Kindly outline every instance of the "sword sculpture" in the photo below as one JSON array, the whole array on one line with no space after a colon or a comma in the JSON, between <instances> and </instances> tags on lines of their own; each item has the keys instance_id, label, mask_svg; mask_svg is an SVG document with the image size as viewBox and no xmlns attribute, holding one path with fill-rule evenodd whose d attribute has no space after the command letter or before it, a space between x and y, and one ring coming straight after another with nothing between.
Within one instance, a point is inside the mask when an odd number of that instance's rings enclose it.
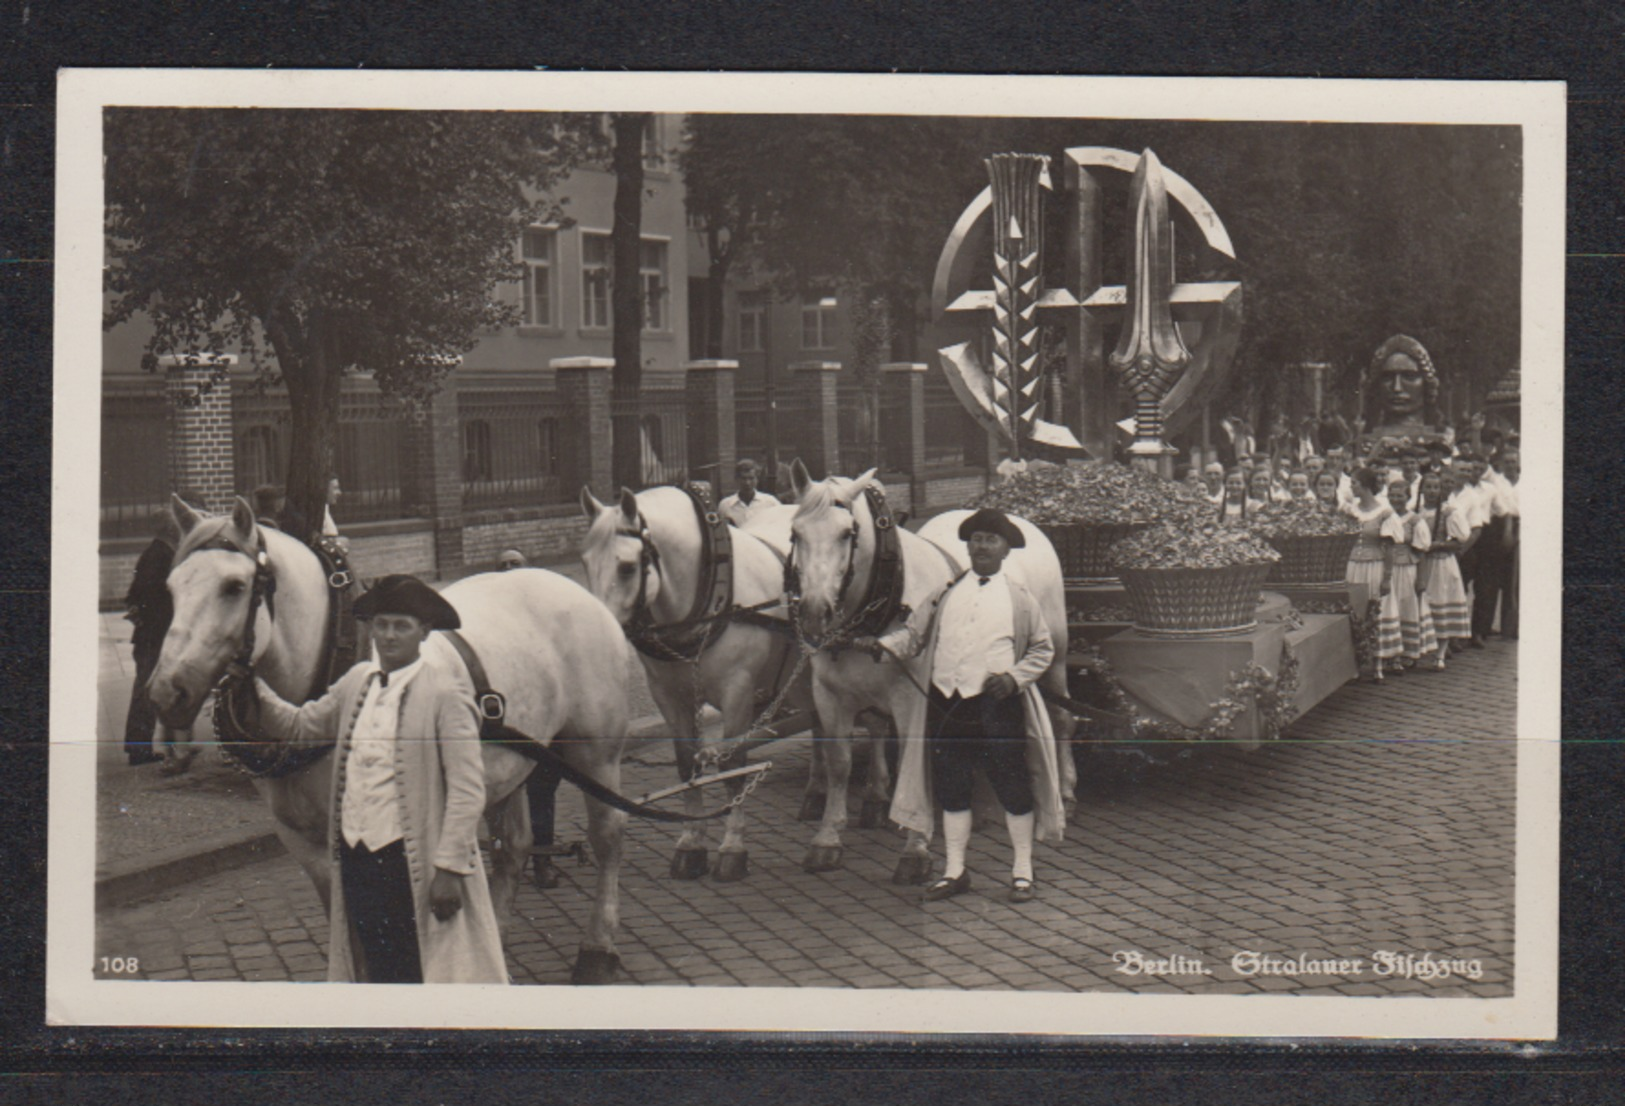
<instances>
[{"instance_id":1,"label":"sword sculpture","mask_svg":"<svg viewBox=\"0 0 1625 1106\"><path fill-rule=\"evenodd\" d=\"M1161 163L1153 151L1145 150L1133 175L1131 198L1132 218L1128 227L1129 256L1133 259L1133 278L1127 289L1127 318L1108 364L1120 373L1135 399L1135 439L1128 452L1136 461L1156 468L1172 450L1162 439L1162 398L1175 385L1191 361L1191 355L1173 321L1170 299L1174 284L1173 236Z\"/></svg>"}]
</instances>

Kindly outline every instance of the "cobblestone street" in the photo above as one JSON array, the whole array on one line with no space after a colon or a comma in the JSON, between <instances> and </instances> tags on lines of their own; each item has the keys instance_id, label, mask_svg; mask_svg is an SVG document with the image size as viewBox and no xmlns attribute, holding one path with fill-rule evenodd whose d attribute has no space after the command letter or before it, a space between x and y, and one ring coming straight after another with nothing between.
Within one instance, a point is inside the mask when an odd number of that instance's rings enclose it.
<instances>
[{"instance_id":1,"label":"cobblestone street","mask_svg":"<svg viewBox=\"0 0 1625 1106\"><path fill-rule=\"evenodd\" d=\"M918 889L889 883L902 837L893 830L848 828L844 869L811 876L800 865L813 826L795 820L810 755L805 737L765 749L775 768L750 802L751 875L743 883L680 882L667 875L674 831L645 821L630 824L622 882L620 950L629 983L652 985L968 988L1210 993L1414 994L1500 997L1512 993L1516 643L1493 641L1487 650L1452 659L1447 674L1412 674L1379 687L1349 684L1295 724L1284 741L1250 752L1231 746L1084 753L1078 808L1064 845L1038 848L1039 899L1022 907L1006 903L1008 848L1002 826L979 831L971 846L972 893L946 902L922 906ZM315 891L291 859L279 855L98 916L96 957L137 958L140 969L117 978L322 980L327 926ZM564 860L565 881L550 893L523 884L506 938L515 982L566 984L589 905L593 871ZM1356 971L1242 975L1230 961L1246 951L1271 956L1362 960ZM1480 978L1422 978L1427 972L1384 971L1372 958L1381 951L1481 963ZM628 763L624 790L634 795L673 781L669 746L648 744ZM585 822L579 793L567 786L560 790L559 841L582 840Z\"/></svg>"}]
</instances>

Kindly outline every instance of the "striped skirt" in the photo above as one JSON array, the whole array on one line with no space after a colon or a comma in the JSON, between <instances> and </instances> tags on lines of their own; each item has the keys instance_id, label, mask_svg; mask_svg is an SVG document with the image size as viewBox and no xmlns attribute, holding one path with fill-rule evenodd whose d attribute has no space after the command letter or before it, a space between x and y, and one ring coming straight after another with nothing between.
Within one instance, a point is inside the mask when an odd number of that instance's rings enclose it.
<instances>
[{"instance_id":1,"label":"striped skirt","mask_svg":"<svg viewBox=\"0 0 1625 1106\"><path fill-rule=\"evenodd\" d=\"M1416 565L1395 565L1390 582L1390 591L1381 601L1378 631L1378 657L1385 660L1400 657L1415 659L1438 649L1435 630L1428 605L1416 590Z\"/></svg>"},{"instance_id":2,"label":"striped skirt","mask_svg":"<svg viewBox=\"0 0 1625 1106\"><path fill-rule=\"evenodd\" d=\"M1452 553L1429 554L1430 576L1424 596L1431 615L1436 636L1441 639L1464 639L1471 635L1470 608L1456 556Z\"/></svg>"}]
</instances>

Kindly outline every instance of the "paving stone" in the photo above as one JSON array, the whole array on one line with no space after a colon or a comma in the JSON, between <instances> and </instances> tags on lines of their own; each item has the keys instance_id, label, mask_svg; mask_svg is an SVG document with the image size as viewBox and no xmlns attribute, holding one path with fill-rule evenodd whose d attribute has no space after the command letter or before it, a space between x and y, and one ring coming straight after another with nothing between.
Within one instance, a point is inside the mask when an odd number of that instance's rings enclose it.
<instances>
[{"instance_id":1,"label":"paving stone","mask_svg":"<svg viewBox=\"0 0 1625 1106\"><path fill-rule=\"evenodd\" d=\"M1511 831L1516 745L1510 739L1513 647L1494 643L1441 679L1345 687L1295 725L1290 739L1247 753L1232 747L1204 749L1125 773L1122 756L1098 748L1086 754L1080 800L1065 843L1039 847L1040 900L1018 909L1003 901L1009 852L1002 826L985 827L972 840L973 894L947 903L921 904L918 890L888 883L901 841L895 834L847 829L845 868L821 877L801 872L801 858L815 827L795 820L809 757L805 739L773 748L776 769L751 800L752 875L740 884L674 881L666 874L675 836L667 827L633 821L627 831L619 945L629 977L640 985L880 987L1107 990L1205 994L1356 993L1505 996L1512 978ZM325 978L326 917L309 881L290 859L281 856L203 878L167 897L98 913L96 955L139 955L146 970L201 978ZM566 869L567 885L545 894L522 881L506 945L516 982L565 984L591 904L592 870ZM1237 979L1228 968L1230 954L1242 948L1278 955L1363 956L1378 948L1480 957L1486 973L1478 983L1314 976ZM1217 976L1159 979L1118 975L1111 955L1121 949L1202 957ZM629 792L664 785L673 774L669 758L625 769ZM580 796L568 787L560 793L559 839L579 840L584 824ZM1401 731L1419 740L1386 740Z\"/></svg>"}]
</instances>

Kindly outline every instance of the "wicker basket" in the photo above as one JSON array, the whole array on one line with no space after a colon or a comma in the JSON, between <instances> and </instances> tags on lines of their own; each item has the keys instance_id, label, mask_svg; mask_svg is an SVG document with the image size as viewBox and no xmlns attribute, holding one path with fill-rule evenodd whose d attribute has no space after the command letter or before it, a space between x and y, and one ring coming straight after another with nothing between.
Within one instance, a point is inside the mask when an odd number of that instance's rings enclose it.
<instances>
[{"instance_id":1,"label":"wicker basket","mask_svg":"<svg viewBox=\"0 0 1625 1106\"><path fill-rule=\"evenodd\" d=\"M1104 583L1114 581L1119 577L1107 554L1113 544L1148 528L1150 523L1113 523L1099 524L1079 522L1061 525L1043 524L1038 526L1054 546L1065 578L1070 583Z\"/></svg>"},{"instance_id":2,"label":"wicker basket","mask_svg":"<svg viewBox=\"0 0 1625 1106\"><path fill-rule=\"evenodd\" d=\"M1200 637L1249 632L1257 627L1256 613L1271 564L1252 564L1220 568L1176 569L1123 569L1119 574L1135 617L1135 629L1150 635L1170 637Z\"/></svg>"},{"instance_id":3,"label":"wicker basket","mask_svg":"<svg viewBox=\"0 0 1625 1106\"><path fill-rule=\"evenodd\" d=\"M1281 558L1273 567L1268 578L1270 583L1287 584L1320 585L1344 581L1346 577L1348 559L1358 538L1358 533L1267 538L1268 543L1281 553Z\"/></svg>"}]
</instances>

